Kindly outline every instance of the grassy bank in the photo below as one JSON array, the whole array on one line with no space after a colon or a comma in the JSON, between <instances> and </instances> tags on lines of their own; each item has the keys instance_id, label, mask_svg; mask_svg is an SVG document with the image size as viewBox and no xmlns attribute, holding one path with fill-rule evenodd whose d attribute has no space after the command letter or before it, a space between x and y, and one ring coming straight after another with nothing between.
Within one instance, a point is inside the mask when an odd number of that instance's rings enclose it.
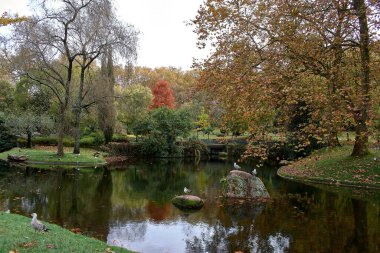
<instances>
[{"instance_id":1,"label":"grassy bank","mask_svg":"<svg viewBox=\"0 0 380 253\"><path fill-rule=\"evenodd\" d=\"M103 164L106 162L101 154L99 157L94 157L95 150L91 149L81 148L81 154L77 155L72 153L72 148L65 148L65 153L64 157L57 156L56 151L56 147L35 147L34 149L14 148L6 152L0 153L0 159L7 160L8 154L15 155L23 155L28 157L28 162L48 163L65 164L65 163L74 164L78 163L79 164L84 163L88 164L92 163L97 164Z\"/></svg>"},{"instance_id":2,"label":"grassy bank","mask_svg":"<svg viewBox=\"0 0 380 253\"><path fill-rule=\"evenodd\" d=\"M316 183L332 184L350 186L376 188L380 188L380 150L371 150L371 154L364 157L358 158L351 157L350 154L352 150L352 146L343 146L345 147L333 148L327 148L316 151L310 156L295 162L288 166L280 168L278 171L278 175L285 178L301 181Z\"/></svg>"},{"instance_id":3,"label":"grassy bank","mask_svg":"<svg viewBox=\"0 0 380 253\"><path fill-rule=\"evenodd\" d=\"M82 235L75 234L54 224L48 224L44 222L51 230L46 233L35 232L30 225L31 218L24 217L19 215L3 213L0 212L0 252L18 252L22 253L26 252L31 253L49 252L72 253L102 252L107 253L115 252L120 253L132 252L125 249L107 246L107 244L103 242L93 238L86 237Z\"/></svg>"}]
</instances>

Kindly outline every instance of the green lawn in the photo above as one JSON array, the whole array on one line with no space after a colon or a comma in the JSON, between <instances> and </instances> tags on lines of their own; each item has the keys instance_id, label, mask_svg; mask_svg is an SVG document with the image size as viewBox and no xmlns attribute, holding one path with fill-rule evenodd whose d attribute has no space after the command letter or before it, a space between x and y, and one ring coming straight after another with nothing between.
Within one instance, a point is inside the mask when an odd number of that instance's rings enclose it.
<instances>
[{"instance_id":1,"label":"green lawn","mask_svg":"<svg viewBox=\"0 0 380 253\"><path fill-rule=\"evenodd\" d=\"M279 169L278 174L281 176L298 180L311 181L323 183L333 183L345 185L363 186L376 187L380 188L380 150L371 150L371 154L360 158L351 157L352 146L343 146L345 147L333 148L325 148L315 152L310 156L295 162L290 165Z\"/></svg>"},{"instance_id":2,"label":"green lawn","mask_svg":"<svg viewBox=\"0 0 380 253\"><path fill-rule=\"evenodd\" d=\"M125 249L109 246L105 243L96 239L87 237L82 235L75 234L54 224L48 224L44 222L51 230L45 233L34 231L30 224L31 218L26 217L14 214L9 214L0 212L0 252L9 253L7 252L22 253L26 252L29 253L51 252L68 253L79 253L100 252L109 253L113 252L122 253L132 252Z\"/></svg>"},{"instance_id":3,"label":"green lawn","mask_svg":"<svg viewBox=\"0 0 380 253\"><path fill-rule=\"evenodd\" d=\"M81 154L77 155L72 153L72 148L65 148L65 153L64 157L60 157L56 155L56 147L38 147L34 149L18 148L14 148L6 152L0 153L0 159L7 160L8 154L15 155L23 155L28 157L28 161L33 162L58 163L79 163L77 164L83 163L87 163L104 164L105 162L102 155L98 157L93 156L95 150L91 149L87 149L81 148Z\"/></svg>"}]
</instances>

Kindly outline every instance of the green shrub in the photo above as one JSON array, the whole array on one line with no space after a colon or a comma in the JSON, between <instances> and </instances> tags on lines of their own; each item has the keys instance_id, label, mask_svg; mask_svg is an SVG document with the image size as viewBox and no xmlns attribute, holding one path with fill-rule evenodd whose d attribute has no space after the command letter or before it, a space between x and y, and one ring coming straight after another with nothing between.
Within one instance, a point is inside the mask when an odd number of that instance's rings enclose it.
<instances>
[{"instance_id":1,"label":"green shrub","mask_svg":"<svg viewBox=\"0 0 380 253\"><path fill-rule=\"evenodd\" d=\"M104 143L104 138L102 134L103 133L98 132L94 132L90 134L81 138L80 143L82 147L87 147L96 146L100 145Z\"/></svg>"},{"instance_id":2,"label":"green shrub","mask_svg":"<svg viewBox=\"0 0 380 253\"><path fill-rule=\"evenodd\" d=\"M112 138L112 142L129 142L129 139L127 135L118 134L114 134Z\"/></svg>"},{"instance_id":3,"label":"green shrub","mask_svg":"<svg viewBox=\"0 0 380 253\"><path fill-rule=\"evenodd\" d=\"M178 157L183 155L183 148L175 144L178 137L186 137L192 128L192 123L188 112L183 110L171 110L166 107L162 107L153 110L143 119L135 124L135 128L134 130L135 134L143 135L143 139L139 141L139 150L141 154L159 157Z\"/></svg>"},{"instance_id":4,"label":"green shrub","mask_svg":"<svg viewBox=\"0 0 380 253\"><path fill-rule=\"evenodd\" d=\"M4 120L3 122L2 118L0 114L0 152L2 152L10 149L16 146L16 138L9 133L9 129L4 125Z\"/></svg>"}]
</instances>

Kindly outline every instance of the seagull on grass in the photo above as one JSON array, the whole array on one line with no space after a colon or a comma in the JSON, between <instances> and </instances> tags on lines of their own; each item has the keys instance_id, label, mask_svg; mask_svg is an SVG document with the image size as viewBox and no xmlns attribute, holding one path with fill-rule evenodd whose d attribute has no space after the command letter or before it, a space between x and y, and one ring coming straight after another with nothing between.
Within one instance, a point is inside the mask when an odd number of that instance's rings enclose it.
<instances>
[{"instance_id":1,"label":"seagull on grass","mask_svg":"<svg viewBox=\"0 0 380 253\"><path fill-rule=\"evenodd\" d=\"M31 216L33 217L31 223L31 224L35 231L46 232L50 229L45 226L42 222L37 219L37 215L36 213L32 213Z\"/></svg>"},{"instance_id":2,"label":"seagull on grass","mask_svg":"<svg viewBox=\"0 0 380 253\"><path fill-rule=\"evenodd\" d=\"M242 168L238 165L237 164L235 161L233 166L234 168L234 169L239 170Z\"/></svg>"},{"instance_id":3,"label":"seagull on grass","mask_svg":"<svg viewBox=\"0 0 380 253\"><path fill-rule=\"evenodd\" d=\"M191 190L186 187L184 187L184 193L187 194L191 192Z\"/></svg>"}]
</instances>

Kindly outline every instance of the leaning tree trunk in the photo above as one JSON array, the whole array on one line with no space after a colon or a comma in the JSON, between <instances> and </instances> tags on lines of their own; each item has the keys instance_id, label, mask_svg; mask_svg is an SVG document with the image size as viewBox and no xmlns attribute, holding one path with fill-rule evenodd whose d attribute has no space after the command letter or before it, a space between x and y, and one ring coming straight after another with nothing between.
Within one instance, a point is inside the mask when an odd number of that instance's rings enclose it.
<instances>
[{"instance_id":1,"label":"leaning tree trunk","mask_svg":"<svg viewBox=\"0 0 380 253\"><path fill-rule=\"evenodd\" d=\"M369 118L370 100L370 69L369 62L370 64L369 45L369 35L365 0L353 0L353 6L357 16L360 28L360 44L361 66L361 71L360 75L361 80L360 93L360 106L355 115L355 124L356 122L355 131L356 134L354 147L351 156L363 156L369 153L368 140L368 127L367 122Z\"/></svg>"}]
</instances>

